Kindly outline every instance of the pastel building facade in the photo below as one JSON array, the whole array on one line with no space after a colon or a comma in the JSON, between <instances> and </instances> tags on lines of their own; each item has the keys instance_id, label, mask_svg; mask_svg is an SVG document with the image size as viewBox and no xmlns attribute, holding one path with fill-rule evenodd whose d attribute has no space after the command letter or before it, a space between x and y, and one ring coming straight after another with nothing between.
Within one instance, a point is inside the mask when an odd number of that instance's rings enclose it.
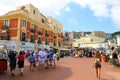
<instances>
[{"instance_id":1,"label":"pastel building facade","mask_svg":"<svg viewBox=\"0 0 120 80\"><path fill-rule=\"evenodd\" d=\"M53 27L53 24L50 24L49 20L50 21L48 17L44 16L43 14L39 12L38 8L36 8L31 4L26 4L28 5L24 5L19 7L18 6L16 10L12 11L9 12L4 15L0 16L0 39L3 40L15 41L16 45L15 44L16 49L14 50L18 50L22 45L23 47L21 48L29 47L33 45L33 49L42 45L57 46L61 47L62 45L62 41L63 41L61 36L62 30L62 24L53 18L51 17L52 22L55 22L53 23L58 25L55 27L59 30L54 30L56 29L50 27ZM55 34L56 38L54 36Z\"/></svg>"},{"instance_id":2,"label":"pastel building facade","mask_svg":"<svg viewBox=\"0 0 120 80\"><path fill-rule=\"evenodd\" d=\"M106 39L102 38L93 36L87 36L85 37L81 37L80 39L76 39L73 43L73 47L83 48L87 47L96 48L101 47L105 47L104 40Z\"/></svg>"}]
</instances>

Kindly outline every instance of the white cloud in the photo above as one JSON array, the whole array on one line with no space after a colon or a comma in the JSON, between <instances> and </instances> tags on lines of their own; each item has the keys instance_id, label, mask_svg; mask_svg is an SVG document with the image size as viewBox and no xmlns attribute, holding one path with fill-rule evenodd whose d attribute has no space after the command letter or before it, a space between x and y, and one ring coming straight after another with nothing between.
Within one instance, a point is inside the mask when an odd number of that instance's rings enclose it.
<instances>
[{"instance_id":1,"label":"white cloud","mask_svg":"<svg viewBox=\"0 0 120 80\"><path fill-rule=\"evenodd\" d=\"M68 13L69 12L71 11L70 7L67 6L65 9Z\"/></svg>"},{"instance_id":2,"label":"white cloud","mask_svg":"<svg viewBox=\"0 0 120 80\"><path fill-rule=\"evenodd\" d=\"M114 6L116 7L112 7L111 10L111 17L116 25L118 29L119 28L120 30L120 6Z\"/></svg>"},{"instance_id":3,"label":"white cloud","mask_svg":"<svg viewBox=\"0 0 120 80\"><path fill-rule=\"evenodd\" d=\"M0 3L0 15L3 14L7 13L8 11L13 10L18 6L21 6L22 5L31 3L32 4L40 10L40 12L41 12L47 16L51 15L52 16L56 15L60 15L60 11L72 0L18 0L20 1L13 0L7 1L9 0L2 0Z\"/></svg>"},{"instance_id":4,"label":"white cloud","mask_svg":"<svg viewBox=\"0 0 120 80\"><path fill-rule=\"evenodd\" d=\"M120 29L120 0L74 0L74 2L80 4L81 7L84 8L88 7L89 8L93 11L94 11L94 16L107 17L111 18L117 27L118 28Z\"/></svg>"},{"instance_id":5,"label":"white cloud","mask_svg":"<svg viewBox=\"0 0 120 80\"><path fill-rule=\"evenodd\" d=\"M70 19L68 20L68 24L70 24L70 25L75 27L76 26L78 22L74 19Z\"/></svg>"}]
</instances>

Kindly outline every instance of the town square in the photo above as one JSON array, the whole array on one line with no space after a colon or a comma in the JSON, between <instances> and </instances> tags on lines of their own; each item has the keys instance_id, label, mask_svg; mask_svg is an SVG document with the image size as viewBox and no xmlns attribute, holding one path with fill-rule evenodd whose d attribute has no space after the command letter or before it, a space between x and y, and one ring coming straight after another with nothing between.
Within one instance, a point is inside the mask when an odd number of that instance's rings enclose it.
<instances>
[{"instance_id":1,"label":"town square","mask_svg":"<svg viewBox=\"0 0 120 80\"><path fill-rule=\"evenodd\" d=\"M10 0L12 1L6 0L2 0L4 1L0 1L0 80L120 80L120 5L120 0L83 0L49 0L26 0L22 1Z\"/></svg>"}]
</instances>

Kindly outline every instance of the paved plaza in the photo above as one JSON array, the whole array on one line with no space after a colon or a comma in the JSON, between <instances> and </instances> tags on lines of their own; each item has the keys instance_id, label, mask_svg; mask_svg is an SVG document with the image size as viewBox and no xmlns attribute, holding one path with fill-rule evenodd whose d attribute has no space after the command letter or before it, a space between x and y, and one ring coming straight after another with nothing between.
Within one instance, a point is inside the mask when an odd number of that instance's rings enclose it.
<instances>
[{"instance_id":1,"label":"paved plaza","mask_svg":"<svg viewBox=\"0 0 120 80\"><path fill-rule=\"evenodd\" d=\"M42 71L38 71L36 66L36 70L34 71L30 71L29 68L29 64L26 60L25 64L24 75L22 76L19 75L18 69L16 69L15 77L12 77L9 72L2 74L0 74L0 80L96 80L95 69L96 68L92 67L92 63L93 59L91 58L77 58L67 57L65 58L61 58L59 62L57 62L57 64L56 68L49 67L51 68L47 69L46 69ZM103 62L102 65L102 73L101 71L102 75L101 80L120 80L120 68L113 67L113 66L109 64L111 63L105 62Z\"/></svg>"}]
</instances>

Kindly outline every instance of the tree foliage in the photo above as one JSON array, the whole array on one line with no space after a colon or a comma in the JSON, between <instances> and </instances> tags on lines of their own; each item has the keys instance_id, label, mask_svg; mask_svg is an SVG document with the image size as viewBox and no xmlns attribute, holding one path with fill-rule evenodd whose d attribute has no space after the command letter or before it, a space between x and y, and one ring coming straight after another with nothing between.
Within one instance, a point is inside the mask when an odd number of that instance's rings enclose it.
<instances>
[{"instance_id":1,"label":"tree foliage","mask_svg":"<svg viewBox=\"0 0 120 80\"><path fill-rule=\"evenodd\" d=\"M120 35L120 31L118 31L111 34L113 35L111 36L115 37L116 35Z\"/></svg>"}]
</instances>

